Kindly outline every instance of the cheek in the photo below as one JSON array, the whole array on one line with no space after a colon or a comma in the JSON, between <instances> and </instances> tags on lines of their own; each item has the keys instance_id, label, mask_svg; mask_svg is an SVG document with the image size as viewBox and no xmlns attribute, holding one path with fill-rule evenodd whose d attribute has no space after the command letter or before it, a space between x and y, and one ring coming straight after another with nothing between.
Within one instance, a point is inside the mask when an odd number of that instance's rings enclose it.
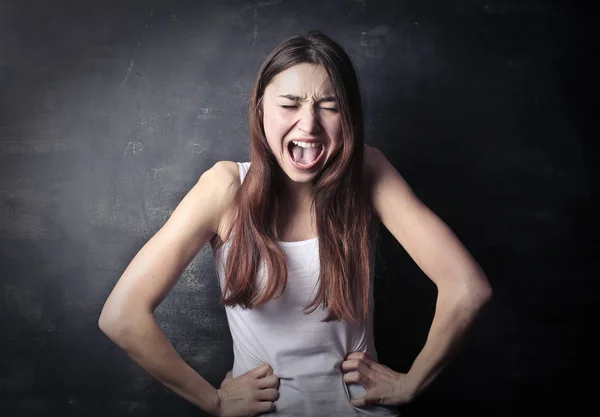
<instances>
[{"instance_id":1,"label":"cheek","mask_svg":"<svg viewBox=\"0 0 600 417\"><path fill-rule=\"evenodd\" d=\"M286 131L284 127L285 125L277 116L269 115L265 115L263 118L263 126L267 142L269 146L274 154L279 154L282 149L282 139L285 135Z\"/></svg>"},{"instance_id":2,"label":"cheek","mask_svg":"<svg viewBox=\"0 0 600 417\"><path fill-rule=\"evenodd\" d=\"M263 118L263 125L265 133L267 140L272 141L280 141L282 137L285 133L287 129L287 125L284 119L276 115L265 115Z\"/></svg>"},{"instance_id":3,"label":"cheek","mask_svg":"<svg viewBox=\"0 0 600 417\"><path fill-rule=\"evenodd\" d=\"M337 142L341 142L342 140L342 129L341 122L339 121L330 121L332 122L326 124L325 128L327 132L329 137L334 141Z\"/></svg>"}]
</instances>

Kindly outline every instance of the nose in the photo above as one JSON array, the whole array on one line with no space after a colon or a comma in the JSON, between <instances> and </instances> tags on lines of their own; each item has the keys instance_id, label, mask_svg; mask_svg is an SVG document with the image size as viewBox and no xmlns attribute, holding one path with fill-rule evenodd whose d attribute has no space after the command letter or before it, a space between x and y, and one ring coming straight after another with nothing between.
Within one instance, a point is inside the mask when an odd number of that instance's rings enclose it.
<instances>
[{"instance_id":1,"label":"nose","mask_svg":"<svg viewBox=\"0 0 600 417\"><path fill-rule=\"evenodd\" d=\"M309 107L310 108L305 108L300 111L299 114L298 128L305 133L314 135L319 132L320 128L320 122L319 117L315 110Z\"/></svg>"}]
</instances>

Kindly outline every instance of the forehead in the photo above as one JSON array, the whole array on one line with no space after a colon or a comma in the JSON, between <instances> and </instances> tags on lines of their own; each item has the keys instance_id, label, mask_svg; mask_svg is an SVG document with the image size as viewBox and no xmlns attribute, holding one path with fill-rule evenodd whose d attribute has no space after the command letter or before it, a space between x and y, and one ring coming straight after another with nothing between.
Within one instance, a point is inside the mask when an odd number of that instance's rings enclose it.
<instances>
[{"instance_id":1,"label":"forehead","mask_svg":"<svg viewBox=\"0 0 600 417\"><path fill-rule=\"evenodd\" d=\"M272 82L268 85L265 94L269 89L271 93L280 94L294 94L303 97L314 95L318 95L333 94L333 89L329 77L326 71L322 66L304 63L290 67L283 71L273 78Z\"/></svg>"}]
</instances>

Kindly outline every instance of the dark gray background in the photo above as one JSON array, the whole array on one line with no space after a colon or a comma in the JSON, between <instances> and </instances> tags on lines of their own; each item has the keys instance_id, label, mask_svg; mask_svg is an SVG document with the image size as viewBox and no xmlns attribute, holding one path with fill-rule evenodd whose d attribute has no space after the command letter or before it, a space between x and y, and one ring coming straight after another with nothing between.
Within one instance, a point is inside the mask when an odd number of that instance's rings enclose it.
<instances>
[{"instance_id":1,"label":"dark gray background","mask_svg":"<svg viewBox=\"0 0 600 417\"><path fill-rule=\"evenodd\" d=\"M594 394L581 375L596 375L586 357L592 350L584 340L593 304L597 304L598 245L592 225L597 209L597 131L592 125L591 98L598 99L597 68L592 67L592 15L585 2L488 0L383 2L373 0L337 1L62 1L0 0L0 414L7 416L122 416L203 415L151 378L100 332L96 322L105 299L136 252L158 230L202 173L218 160L248 161L247 103L257 70L269 51L286 37L318 28L342 44L357 65L366 111L367 142L383 151L426 204L453 228L487 273L496 296L462 353L425 395L403 408L405 416L448 415L501 416L536 415L550 411L580 412ZM156 313L160 324L182 357L216 387L231 367L233 356L224 309L218 303L218 288L209 245L201 251ZM377 265L375 336L380 361L396 370L406 372L425 340L435 305L435 288L384 228Z\"/></svg>"}]
</instances>

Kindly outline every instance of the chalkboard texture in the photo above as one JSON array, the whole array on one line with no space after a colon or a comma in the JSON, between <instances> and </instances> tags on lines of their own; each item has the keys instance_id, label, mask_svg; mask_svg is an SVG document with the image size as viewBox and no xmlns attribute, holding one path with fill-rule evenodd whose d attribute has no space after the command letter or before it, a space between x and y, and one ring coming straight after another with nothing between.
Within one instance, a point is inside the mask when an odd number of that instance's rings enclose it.
<instances>
[{"instance_id":1,"label":"chalkboard texture","mask_svg":"<svg viewBox=\"0 0 600 417\"><path fill-rule=\"evenodd\" d=\"M424 395L403 409L403 416L530 416L555 411L578 416L595 394L581 375L595 376L587 356L593 351L585 336L592 329L592 310L598 303L599 244L593 225L598 211L598 132L593 125L591 99L598 97L597 69L593 65L593 16L585 2L527 0L397 1L358 0L250 1L62 1L0 0L0 416L199 416L204 414L151 378L97 328L103 303L133 256L162 225L202 173L218 160L247 161L250 155L246 108L258 68L271 49L288 37L317 28L343 45L357 67L365 110L366 142L381 149L416 192L456 233L486 271L496 296L456 360ZM212 262L209 245L201 250L156 313L159 324L183 358L216 387L233 364L232 344ZM376 271L375 339L380 361L398 371L407 371L426 338L435 307L435 288L386 229L382 230Z\"/></svg>"}]
</instances>

